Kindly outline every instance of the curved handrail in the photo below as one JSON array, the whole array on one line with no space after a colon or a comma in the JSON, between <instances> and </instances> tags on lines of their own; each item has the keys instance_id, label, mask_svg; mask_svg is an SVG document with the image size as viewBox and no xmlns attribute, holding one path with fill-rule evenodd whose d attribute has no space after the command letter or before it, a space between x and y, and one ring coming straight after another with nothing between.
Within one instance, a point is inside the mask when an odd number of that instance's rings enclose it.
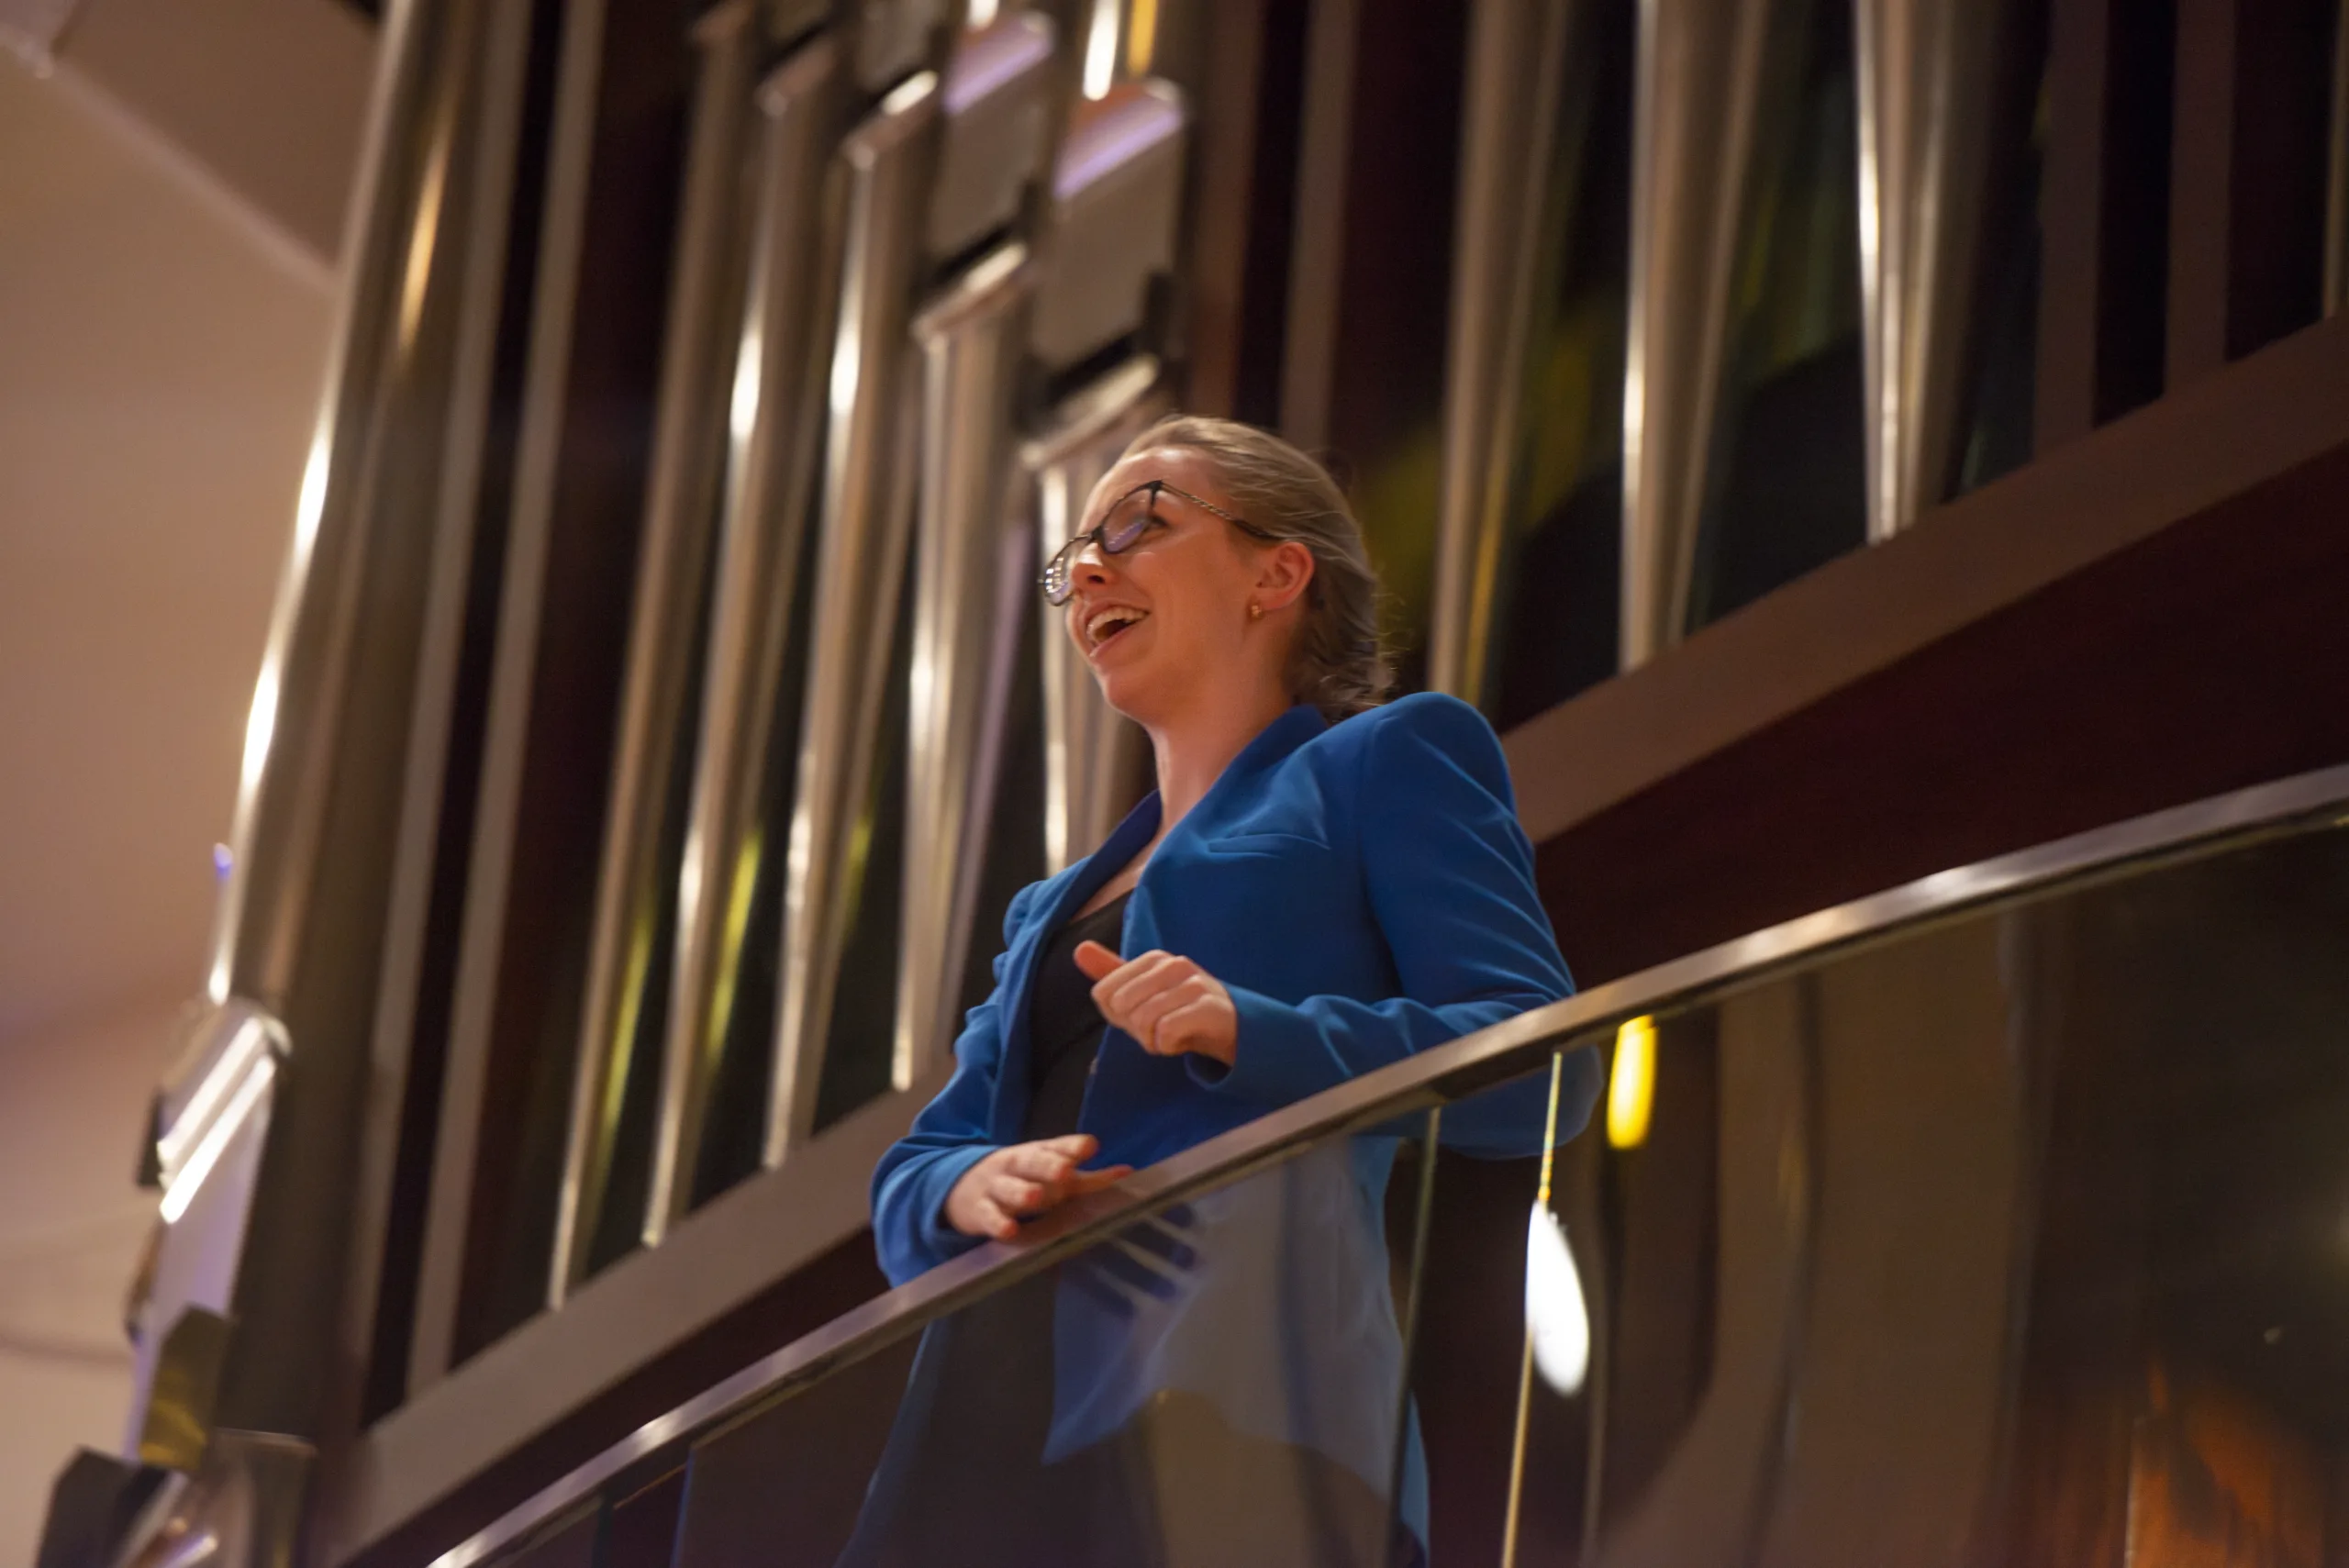
<instances>
[{"instance_id":1,"label":"curved handrail","mask_svg":"<svg viewBox=\"0 0 2349 1568\"><path fill-rule=\"evenodd\" d=\"M1038 1220L1017 1243L986 1242L774 1351L663 1414L561 1477L435 1560L434 1568L471 1568L630 1468L761 1400L790 1394L887 1347L981 1298L1046 1270L1186 1199L1280 1163L1320 1143L1480 1091L1534 1069L1557 1043L1586 1036L1595 1041L1624 1018L1700 1003L1827 955L1955 917L1987 903L2060 883L2112 876L2152 861L2192 855L2219 840L2298 830L2349 807L2349 766L2339 766L2179 806L1920 880L1761 930L1530 1011L1272 1113L1205 1142Z\"/></svg>"}]
</instances>

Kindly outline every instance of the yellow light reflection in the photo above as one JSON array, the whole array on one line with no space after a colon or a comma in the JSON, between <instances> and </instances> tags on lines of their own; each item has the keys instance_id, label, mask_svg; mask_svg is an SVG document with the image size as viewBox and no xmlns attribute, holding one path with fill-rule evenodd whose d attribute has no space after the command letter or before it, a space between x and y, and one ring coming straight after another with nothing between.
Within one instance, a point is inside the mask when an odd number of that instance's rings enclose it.
<instances>
[{"instance_id":1,"label":"yellow light reflection","mask_svg":"<svg viewBox=\"0 0 2349 1568\"><path fill-rule=\"evenodd\" d=\"M1157 0L1132 0L1126 49L1127 71L1130 78L1140 79L1148 76L1153 62L1158 7Z\"/></svg>"},{"instance_id":2,"label":"yellow light reflection","mask_svg":"<svg viewBox=\"0 0 2349 1568\"><path fill-rule=\"evenodd\" d=\"M721 943L721 953L707 1035L702 1046L705 1061L713 1064L721 1054L730 1026L740 972L740 952L750 919L763 846L763 829L754 828L740 851L732 874Z\"/></svg>"},{"instance_id":3,"label":"yellow light reflection","mask_svg":"<svg viewBox=\"0 0 2349 1568\"><path fill-rule=\"evenodd\" d=\"M399 323L399 341L404 351L413 347L425 299L444 200L449 147L448 124L442 120L426 169L404 271Z\"/></svg>"},{"instance_id":4,"label":"yellow light reflection","mask_svg":"<svg viewBox=\"0 0 2349 1568\"><path fill-rule=\"evenodd\" d=\"M1619 1029L1608 1098L1607 1132L1610 1145L1620 1150L1638 1147L1647 1135L1652 1109L1655 1064L1655 1030L1653 1017L1643 1016L1625 1021Z\"/></svg>"}]
</instances>

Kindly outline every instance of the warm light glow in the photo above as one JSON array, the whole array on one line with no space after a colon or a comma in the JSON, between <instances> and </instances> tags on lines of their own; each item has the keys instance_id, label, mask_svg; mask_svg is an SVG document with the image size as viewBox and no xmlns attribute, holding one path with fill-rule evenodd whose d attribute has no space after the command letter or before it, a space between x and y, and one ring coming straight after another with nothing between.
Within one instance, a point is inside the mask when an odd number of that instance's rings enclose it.
<instances>
[{"instance_id":1,"label":"warm light glow","mask_svg":"<svg viewBox=\"0 0 2349 1568\"><path fill-rule=\"evenodd\" d=\"M998 15L999 7L998 0L970 0L966 15L966 26L969 30L977 31L993 24Z\"/></svg>"},{"instance_id":2,"label":"warm light glow","mask_svg":"<svg viewBox=\"0 0 2349 1568\"><path fill-rule=\"evenodd\" d=\"M240 789L248 797L256 790L273 741L279 694L279 674L274 657L265 659L257 682L250 712L240 770Z\"/></svg>"},{"instance_id":3,"label":"warm light glow","mask_svg":"<svg viewBox=\"0 0 2349 1568\"><path fill-rule=\"evenodd\" d=\"M1106 97L1115 80L1121 0L1096 0L1086 43L1082 82L1085 97L1097 100Z\"/></svg>"},{"instance_id":4,"label":"warm light glow","mask_svg":"<svg viewBox=\"0 0 2349 1568\"><path fill-rule=\"evenodd\" d=\"M327 431L322 429L315 435L307 455L297 502L292 573L297 582L304 573L319 529L326 495L329 453Z\"/></svg>"},{"instance_id":5,"label":"warm light glow","mask_svg":"<svg viewBox=\"0 0 2349 1568\"><path fill-rule=\"evenodd\" d=\"M706 1058L713 1062L721 1052L729 1029L740 970L740 952L751 914L763 844L763 830L754 827L739 854L732 873L722 937L718 972L713 994L708 1034L703 1047Z\"/></svg>"},{"instance_id":6,"label":"warm light glow","mask_svg":"<svg viewBox=\"0 0 2349 1568\"><path fill-rule=\"evenodd\" d=\"M861 344L858 333L852 322L844 322L836 340L830 373L829 395L829 415L836 429L852 417L861 373Z\"/></svg>"},{"instance_id":7,"label":"warm light glow","mask_svg":"<svg viewBox=\"0 0 2349 1568\"><path fill-rule=\"evenodd\" d=\"M1609 1143L1620 1150L1638 1147L1647 1135L1653 1103L1656 1042L1653 1018L1644 1016L1623 1022L1618 1032L1607 1106L1607 1131Z\"/></svg>"},{"instance_id":8,"label":"warm light glow","mask_svg":"<svg viewBox=\"0 0 2349 1568\"><path fill-rule=\"evenodd\" d=\"M1563 1225L1545 1205L1537 1203L1531 1211L1527 1248L1526 1322L1534 1364L1546 1385L1562 1395L1572 1396L1581 1389L1589 1365L1590 1332L1586 1305L1578 1273Z\"/></svg>"},{"instance_id":9,"label":"warm light glow","mask_svg":"<svg viewBox=\"0 0 2349 1568\"><path fill-rule=\"evenodd\" d=\"M402 284L399 338L402 350L412 349L425 300L445 194L446 169L450 148L447 122L445 117L439 128L419 193L417 218L412 228Z\"/></svg>"},{"instance_id":10,"label":"warm light glow","mask_svg":"<svg viewBox=\"0 0 2349 1568\"><path fill-rule=\"evenodd\" d=\"M731 395L729 413L729 433L733 441L739 445L747 442L754 424L762 392L762 371L763 339L759 330L753 327L745 335L740 344Z\"/></svg>"},{"instance_id":11,"label":"warm light glow","mask_svg":"<svg viewBox=\"0 0 2349 1568\"><path fill-rule=\"evenodd\" d=\"M240 1024L228 1046L201 1082L170 1128L157 1140L157 1154L166 1173L177 1173L190 1140L209 1125L219 1104L249 1072L255 1052L266 1047L266 1027L259 1018L249 1017Z\"/></svg>"},{"instance_id":12,"label":"warm light glow","mask_svg":"<svg viewBox=\"0 0 2349 1568\"><path fill-rule=\"evenodd\" d=\"M202 1185L273 1080L276 1067L274 1056L265 1052L257 1059L225 1111L211 1125L184 1169L172 1179L160 1206L164 1222L176 1223L184 1214Z\"/></svg>"},{"instance_id":13,"label":"warm light glow","mask_svg":"<svg viewBox=\"0 0 2349 1568\"><path fill-rule=\"evenodd\" d=\"M1129 24L1126 51L1128 76L1136 79L1147 77L1153 62L1158 6L1157 0L1132 0L1132 7Z\"/></svg>"}]
</instances>

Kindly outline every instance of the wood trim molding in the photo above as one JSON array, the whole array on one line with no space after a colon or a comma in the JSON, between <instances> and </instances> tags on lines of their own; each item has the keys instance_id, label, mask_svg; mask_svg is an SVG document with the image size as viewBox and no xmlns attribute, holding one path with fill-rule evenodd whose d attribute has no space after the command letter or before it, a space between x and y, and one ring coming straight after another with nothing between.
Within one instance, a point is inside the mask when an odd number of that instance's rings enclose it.
<instances>
[{"instance_id":1,"label":"wood trim molding","mask_svg":"<svg viewBox=\"0 0 2349 1568\"><path fill-rule=\"evenodd\" d=\"M2332 319L2299 333L2062 448L1987 487L1929 512L1916 528L1883 544L1852 553L1706 628L1668 653L1513 728L1504 739L1527 831L1537 843L1559 835L1706 758L2053 584L2349 442L2349 320Z\"/></svg>"}]
</instances>

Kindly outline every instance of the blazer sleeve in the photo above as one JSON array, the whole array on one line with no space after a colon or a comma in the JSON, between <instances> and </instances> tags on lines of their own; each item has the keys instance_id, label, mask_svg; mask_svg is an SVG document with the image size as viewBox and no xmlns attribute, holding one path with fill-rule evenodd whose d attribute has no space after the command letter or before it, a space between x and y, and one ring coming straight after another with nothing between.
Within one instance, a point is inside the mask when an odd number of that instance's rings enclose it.
<instances>
[{"instance_id":1,"label":"blazer sleeve","mask_svg":"<svg viewBox=\"0 0 2349 1568\"><path fill-rule=\"evenodd\" d=\"M1369 898L1395 964L1402 996L1375 1002L1322 994L1291 1004L1238 986L1229 986L1239 1017L1235 1062L1230 1068L1195 1055L1184 1059L1200 1084L1269 1110L1571 994L1574 985L1535 890L1531 845L1519 824L1498 739L1475 709L1447 696L1405 698L1382 713L1363 755L1357 830ZM1536 1073L1445 1109L1442 1141L1469 1153L1502 1158L1539 1151L1547 1118L1548 1073ZM1593 1052L1570 1056L1561 1084L1558 1138L1578 1131L1596 1095L1598 1073Z\"/></svg>"},{"instance_id":2,"label":"blazer sleeve","mask_svg":"<svg viewBox=\"0 0 2349 1568\"><path fill-rule=\"evenodd\" d=\"M1014 895L1004 921L1006 951L994 960L995 990L968 1014L953 1048L957 1065L945 1088L919 1113L908 1133L889 1149L876 1166L871 1195L872 1224L881 1266L893 1285L902 1284L929 1269L978 1245L981 1239L956 1232L943 1220L944 1201L963 1174L996 1148L988 1126L1001 1062L1003 982L1010 944L1022 925L1035 884Z\"/></svg>"}]
</instances>

